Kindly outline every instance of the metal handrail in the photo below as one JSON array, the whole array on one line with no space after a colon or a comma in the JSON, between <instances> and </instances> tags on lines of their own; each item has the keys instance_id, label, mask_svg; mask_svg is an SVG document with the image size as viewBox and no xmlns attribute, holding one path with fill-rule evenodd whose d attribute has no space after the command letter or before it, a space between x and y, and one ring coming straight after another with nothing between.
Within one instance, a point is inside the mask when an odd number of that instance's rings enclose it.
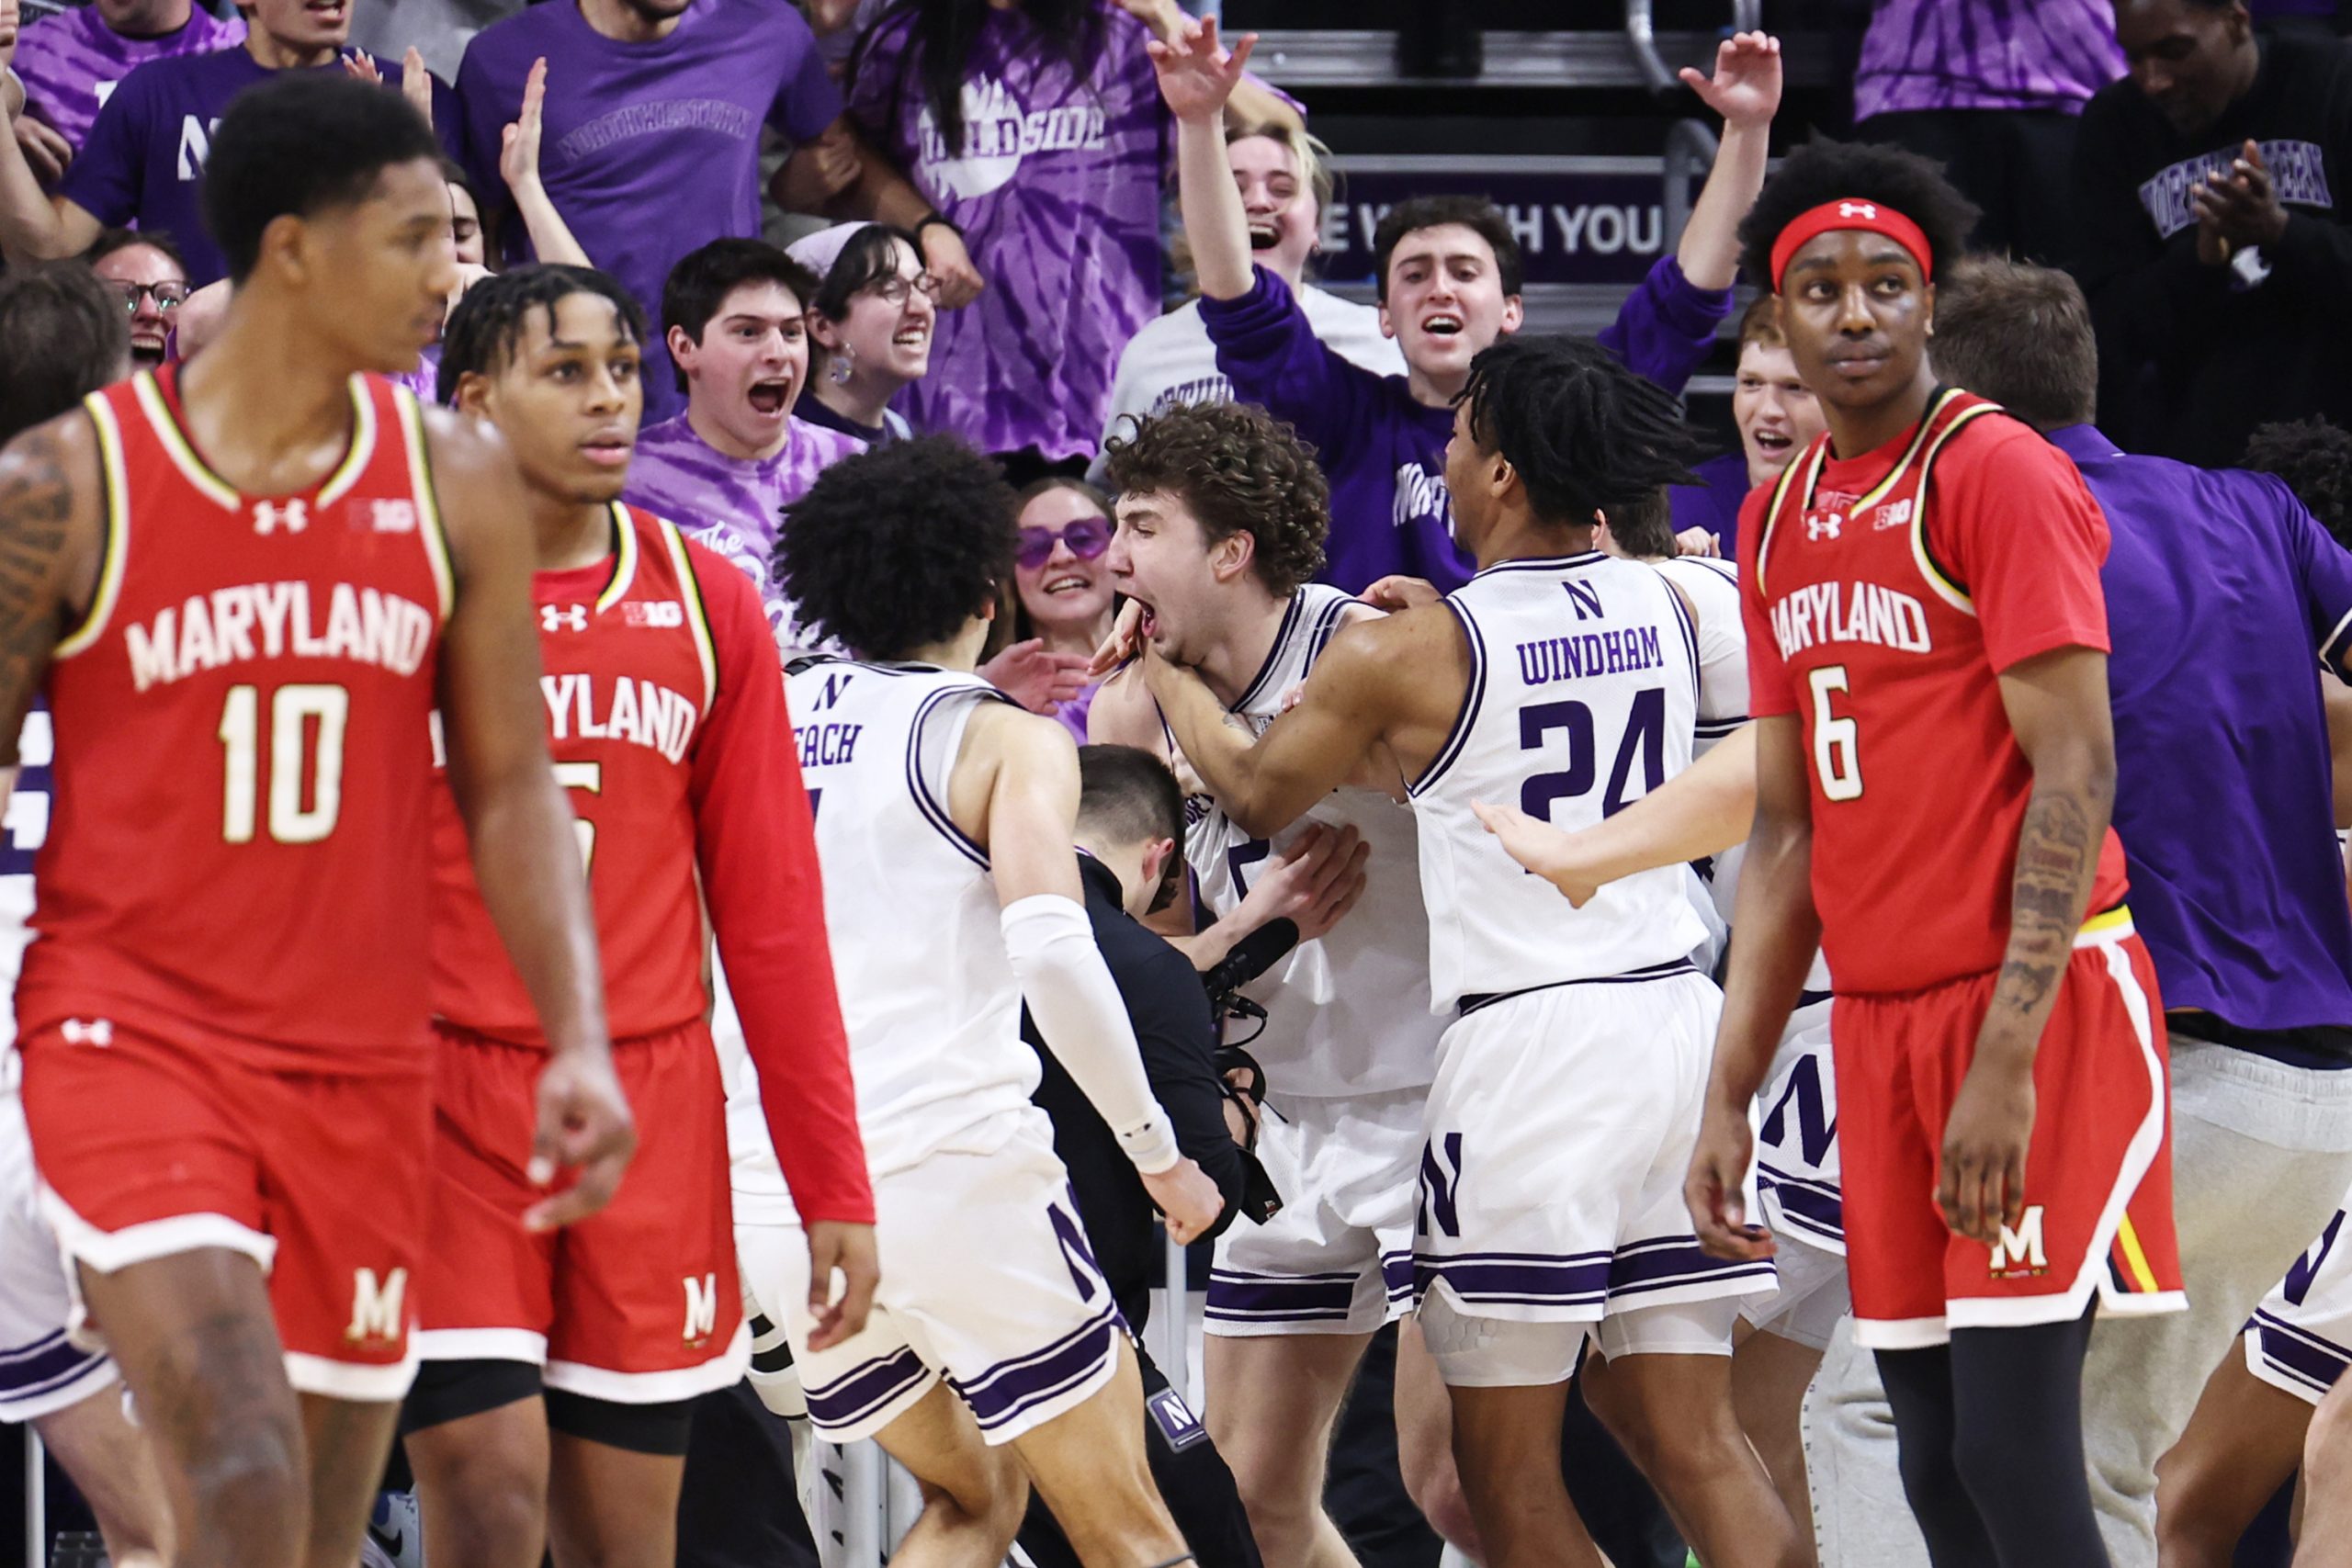
<instances>
[{"instance_id":1,"label":"metal handrail","mask_svg":"<svg viewBox=\"0 0 2352 1568\"><path fill-rule=\"evenodd\" d=\"M1667 64L1657 48L1652 0L1626 0L1624 28L1628 48L1652 92L1663 94L1677 85L1679 79Z\"/></svg>"},{"instance_id":2,"label":"metal handrail","mask_svg":"<svg viewBox=\"0 0 2352 1568\"><path fill-rule=\"evenodd\" d=\"M1739 32L1758 30L1762 24L1762 0L1733 0L1733 31Z\"/></svg>"}]
</instances>

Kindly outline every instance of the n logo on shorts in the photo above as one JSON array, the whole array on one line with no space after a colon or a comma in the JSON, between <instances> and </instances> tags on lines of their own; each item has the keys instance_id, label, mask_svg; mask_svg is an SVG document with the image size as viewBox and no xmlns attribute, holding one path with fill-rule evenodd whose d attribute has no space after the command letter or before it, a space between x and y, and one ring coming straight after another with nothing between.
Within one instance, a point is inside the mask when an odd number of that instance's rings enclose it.
<instances>
[{"instance_id":1,"label":"n logo on shorts","mask_svg":"<svg viewBox=\"0 0 2352 1568\"><path fill-rule=\"evenodd\" d=\"M355 1269L352 1316L345 1337L355 1344L370 1340L387 1341L399 1339L404 1325L403 1309L407 1273L405 1267L394 1268L380 1282L372 1268Z\"/></svg>"},{"instance_id":2,"label":"n logo on shorts","mask_svg":"<svg viewBox=\"0 0 2352 1568\"><path fill-rule=\"evenodd\" d=\"M699 1280L690 1276L683 1280L685 1301L684 1339L690 1344L698 1344L709 1338L715 1332L718 1302L716 1272L704 1274Z\"/></svg>"},{"instance_id":3,"label":"n logo on shorts","mask_svg":"<svg viewBox=\"0 0 2352 1568\"><path fill-rule=\"evenodd\" d=\"M1999 1227L1998 1242L1991 1251L1990 1272L1995 1278L2010 1278L2041 1274L2048 1269L2043 1236L2043 1205L2029 1205L2025 1210L2020 1225L2013 1231L2006 1223Z\"/></svg>"}]
</instances>

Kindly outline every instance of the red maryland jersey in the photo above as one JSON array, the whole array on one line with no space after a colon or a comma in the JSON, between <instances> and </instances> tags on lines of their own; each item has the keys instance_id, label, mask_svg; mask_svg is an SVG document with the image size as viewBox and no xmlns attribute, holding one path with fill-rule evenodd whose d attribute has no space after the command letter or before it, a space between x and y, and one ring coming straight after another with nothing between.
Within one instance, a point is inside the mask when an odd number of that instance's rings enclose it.
<instances>
[{"instance_id":1,"label":"red maryland jersey","mask_svg":"<svg viewBox=\"0 0 2352 1568\"><path fill-rule=\"evenodd\" d=\"M57 647L46 682L56 738L56 811L37 864L38 907L17 1003L21 1030L99 1014L176 1038L192 1026L275 1050L299 1066L346 1072L397 1063L413 1071L427 1043L428 736L441 632L452 603L452 577L415 399L379 378L353 378L354 432L346 457L312 491L265 499L244 495L209 470L184 430L170 367L86 399L104 468L107 510L105 553L88 615Z\"/></svg>"},{"instance_id":2,"label":"red maryland jersey","mask_svg":"<svg viewBox=\"0 0 2352 1568\"><path fill-rule=\"evenodd\" d=\"M706 906L751 1053L769 1092L772 1134L795 1196L808 1218L871 1220L871 1205L826 931L811 821L786 703L777 649L750 578L652 514L615 503L612 555L589 568L537 573L534 584L550 748L558 781L570 789L596 916L611 1035L616 1041L658 1035L707 1018ZM479 894L461 818L445 784L435 791L434 1013L460 1028L527 1046L545 1043L536 1012Z\"/></svg>"},{"instance_id":3,"label":"red maryland jersey","mask_svg":"<svg viewBox=\"0 0 2352 1568\"><path fill-rule=\"evenodd\" d=\"M1739 541L1754 716L1796 713L1807 745L1813 808L1812 878L1826 955L1840 993L1901 992L1998 968L2009 936L2014 864L2033 776L2000 701L1997 673L2055 648L2109 648L2099 570L2109 547L2107 523L2068 457L1994 404L1957 390L1939 390L1919 425L1873 453L1833 459L1826 434L1744 506ZM2107 831L2088 910L2094 915L2119 904L2126 888L2121 848Z\"/></svg>"}]
</instances>

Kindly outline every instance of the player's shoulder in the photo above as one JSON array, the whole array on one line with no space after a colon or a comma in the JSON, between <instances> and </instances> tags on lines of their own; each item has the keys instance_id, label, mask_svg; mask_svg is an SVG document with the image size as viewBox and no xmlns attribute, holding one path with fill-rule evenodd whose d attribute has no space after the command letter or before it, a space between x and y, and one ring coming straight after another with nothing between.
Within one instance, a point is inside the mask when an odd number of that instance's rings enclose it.
<instances>
[{"instance_id":1,"label":"player's shoulder","mask_svg":"<svg viewBox=\"0 0 2352 1568\"><path fill-rule=\"evenodd\" d=\"M63 516L62 508L95 505L103 484L98 434L85 405L77 405L18 434L0 447L0 505L21 523Z\"/></svg>"}]
</instances>

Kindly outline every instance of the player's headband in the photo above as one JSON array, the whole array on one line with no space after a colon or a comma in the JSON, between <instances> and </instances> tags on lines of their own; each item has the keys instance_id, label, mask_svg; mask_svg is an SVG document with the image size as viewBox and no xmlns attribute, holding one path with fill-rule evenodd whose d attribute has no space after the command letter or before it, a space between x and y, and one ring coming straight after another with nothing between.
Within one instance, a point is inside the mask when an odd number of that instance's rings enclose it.
<instances>
[{"instance_id":1,"label":"player's headband","mask_svg":"<svg viewBox=\"0 0 2352 1568\"><path fill-rule=\"evenodd\" d=\"M1923 277L1932 277L1933 252L1923 231L1911 219L1882 203L1854 198L1843 198L1820 205L1798 216L1785 227L1774 243L1770 255L1771 278L1774 293L1781 293L1783 276L1792 257L1804 245L1823 233L1839 231L1867 231L1889 238L1909 252L1920 268Z\"/></svg>"}]
</instances>

